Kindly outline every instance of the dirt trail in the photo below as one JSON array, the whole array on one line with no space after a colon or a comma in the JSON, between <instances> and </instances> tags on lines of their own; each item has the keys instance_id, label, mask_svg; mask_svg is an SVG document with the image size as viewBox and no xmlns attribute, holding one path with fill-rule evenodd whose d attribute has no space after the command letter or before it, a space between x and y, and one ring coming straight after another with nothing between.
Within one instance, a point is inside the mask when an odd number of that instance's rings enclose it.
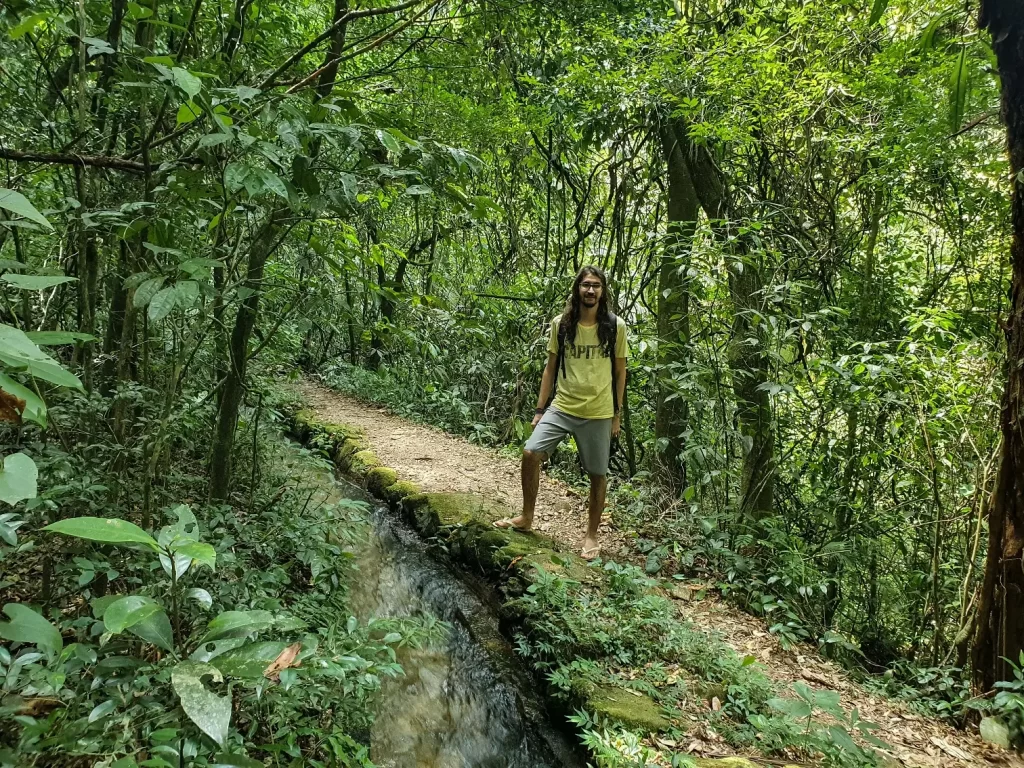
<instances>
[{"instance_id":1,"label":"dirt trail","mask_svg":"<svg viewBox=\"0 0 1024 768\"><path fill-rule=\"evenodd\" d=\"M956 730L941 722L915 713L902 703L871 694L850 679L840 667L824 659L807 645L785 650L760 619L739 611L708 592L705 600L675 599L678 611L697 625L717 634L740 654L755 656L770 677L785 687L800 680L817 689L827 688L840 693L845 710L858 709L861 718L880 725L876 735L893 746L893 754L903 765L930 768L997 765L1024 768L1024 760L983 742L976 734ZM518 512L522 502L518 462L466 440L392 414L377 404L368 404L309 381L299 381L294 387L320 420L360 427L373 450L383 463L429 492L474 492L500 501ZM577 548L581 545L586 515L586 501L566 485L542 474L535 527L548 535ZM608 524L602 526L602 547L604 556L622 559L631 554L625 535ZM709 754L722 750L724 744L710 743L703 745Z\"/></svg>"}]
</instances>

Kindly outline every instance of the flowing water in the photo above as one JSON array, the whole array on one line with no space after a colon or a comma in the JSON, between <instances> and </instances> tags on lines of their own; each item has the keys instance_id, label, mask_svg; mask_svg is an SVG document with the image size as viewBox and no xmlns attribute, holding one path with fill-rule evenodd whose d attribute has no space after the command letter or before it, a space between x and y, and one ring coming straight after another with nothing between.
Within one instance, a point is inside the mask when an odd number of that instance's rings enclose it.
<instances>
[{"instance_id":1,"label":"flowing water","mask_svg":"<svg viewBox=\"0 0 1024 768\"><path fill-rule=\"evenodd\" d=\"M450 623L453 629L439 648L405 649L398 656L406 675L384 682L371 735L371 758L380 768L574 768L585 764L568 738L550 724L539 696L531 690L531 679L499 632L497 618L485 592L471 585L429 554L421 540L384 508L376 504L373 535L358 556L359 568L352 585L352 607L360 619L430 615ZM345 494L357 498L367 498L353 486Z\"/></svg>"}]
</instances>

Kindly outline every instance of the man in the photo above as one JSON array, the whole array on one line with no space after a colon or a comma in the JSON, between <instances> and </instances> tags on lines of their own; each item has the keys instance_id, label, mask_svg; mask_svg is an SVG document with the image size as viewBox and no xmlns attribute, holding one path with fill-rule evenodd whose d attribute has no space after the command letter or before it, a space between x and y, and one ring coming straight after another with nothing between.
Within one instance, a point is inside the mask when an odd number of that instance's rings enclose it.
<instances>
[{"instance_id":1,"label":"man","mask_svg":"<svg viewBox=\"0 0 1024 768\"><path fill-rule=\"evenodd\" d=\"M541 464L568 433L573 435L585 470L590 478L589 517L581 555L588 560L599 555L598 531L605 502L607 473L611 440L619 435L621 406L625 392L627 347L625 323L608 310L607 280L603 271L594 266L584 266L577 275L563 314L552 321L547 358L533 423L534 431L525 445L522 462L523 511L520 516L495 522L496 527L527 531L532 528ZM555 396L549 408L550 395L554 388Z\"/></svg>"}]
</instances>

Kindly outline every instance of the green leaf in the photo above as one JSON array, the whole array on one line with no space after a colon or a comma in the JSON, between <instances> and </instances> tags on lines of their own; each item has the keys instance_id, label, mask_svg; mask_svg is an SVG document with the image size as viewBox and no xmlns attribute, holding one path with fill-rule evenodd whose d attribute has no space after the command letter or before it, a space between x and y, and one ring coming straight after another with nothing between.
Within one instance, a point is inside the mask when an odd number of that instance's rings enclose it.
<instances>
[{"instance_id":1,"label":"green leaf","mask_svg":"<svg viewBox=\"0 0 1024 768\"><path fill-rule=\"evenodd\" d=\"M202 109L196 105L193 101L188 101L180 106L177 112L176 119L177 126L186 125L196 120L202 113Z\"/></svg>"},{"instance_id":2,"label":"green leaf","mask_svg":"<svg viewBox=\"0 0 1024 768\"><path fill-rule=\"evenodd\" d=\"M116 706L116 702L113 700L108 700L93 708L88 717L88 723L96 722L112 712Z\"/></svg>"},{"instance_id":3,"label":"green leaf","mask_svg":"<svg viewBox=\"0 0 1024 768\"><path fill-rule=\"evenodd\" d=\"M4 188L0 188L0 207L18 215L36 222L52 230L53 228L49 222L23 195L16 191Z\"/></svg>"},{"instance_id":4,"label":"green leaf","mask_svg":"<svg viewBox=\"0 0 1024 768\"><path fill-rule=\"evenodd\" d=\"M207 590L200 588L191 588L186 593L186 597L197 601L203 608L208 609L212 607L213 601L212 597Z\"/></svg>"},{"instance_id":5,"label":"green leaf","mask_svg":"<svg viewBox=\"0 0 1024 768\"><path fill-rule=\"evenodd\" d=\"M208 566L211 570L215 570L216 553L214 549L210 544L199 542L187 542L179 545L172 545L171 549L174 552L188 557L200 564Z\"/></svg>"},{"instance_id":6,"label":"green leaf","mask_svg":"<svg viewBox=\"0 0 1024 768\"><path fill-rule=\"evenodd\" d=\"M0 324L0 361L18 370L26 371L35 377L58 385L82 389L82 384L78 378L64 369L54 360L40 350L20 329Z\"/></svg>"},{"instance_id":7,"label":"green leaf","mask_svg":"<svg viewBox=\"0 0 1024 768\"><path fill-rule=\"evenodd\" d=\"M967 46L962 46L950 76L949 91L949 97L950 109L949 114L950 128L954 132L960 129L965 111L969 81L969 70L967 60Z\"/></svg>"},{"instance_id":8,"label":"green leaf","mask_svg":"<svg viewBox=\"0 0 1024 768\"><path fill-rule=\"evenodd\" d=\"M148 279L139 285L136 289L133 298L133 304L135 308L141 308L147 306L162 286L165 278L161 276Z\"/></svg>"},{"instance_id":9,"label":"green leaf","mask_svg":"<svg viewBox=\"0 0 1024 768\"><path fill-rule=\"evenodd\" d=\"M287 201L289 199L287 189L284 183L278 175L268 170L259 169L257 172L266 189Z\"/></svg>"},{"instance_id":10,"label":"green leaf","mask_svg":"<svg viewBox=\"0 0 1024 768\"><path fill-rule=\"evenodd\" d=\"M208 625L207 632L202 641L203 643L223 638L235 638L249 636L272 626L274 622L273 616L268 611L257 610L253 611L227 611L214 618Z\"/></svg>"},{"instance_id":11,"label":"green leaf","mask_svg":"<svg viewBox=\"0 0 1024 768\"><path fill-rule=\"evenodd\" d=\"M382 640L385 644L392 644L398 642L402 639L402 635L397 632L391 632L384 636Z\"/></svg>"},{"instance_id":12,"label":"green leaf","mask_svg":"<svg viewBox=\"0 0 1024 768\"><path fill-rule=\"evenodd\" d=\"M766 703L771 708L784 713L796 719L805 719L811 716L812 711L810 706L807 702L780 698L773 698Z\"/></svg>"},{"instance_id":13,"label":"green leaf","mask_svg":"<svg viewBox=\"0 0 1024 768\"><path fill-rule=\"evenodd\" d=\"M17 40L34 31L36 27L50 19L52 12L48 13L38 13L27 17L9 31L9 37L13 40Z\"/></svg>"},{"instance_id":14,"label":"green leaf","mask_svg":"<svg viewBox=\"0 0 1024 768\"><path fill-rule=\"evenodd\" d=\"M106 609L115 602L121 599L121 595L113 594L115 595L106 595L101 597L93 598L90 602L94 617L99 620L103 619Z\"/></svg>"},{"instance_id":15,"label":"green leaf","mask_svg":"<svg viewBox=\"0 0 1024 768\"><path fill-rule=\"evenodd\" d=\"M2 610L10 618L10 622L0 622L0 636L7 640L29 644L34 644L40 648L56 654L63 648L63 641L59 631L47 620L27 606L15 603L7 603Z\"/></svg>"},{"instance_id":16,"label":"green leaf","mask_svg":"<svg viewBox=\"0 0 1024 768\"><path fill-rule=\"evenodd\" d=\"M847 731L843 728L839 726L828 726L828 733L833 743L838 746L845 752L851 755L858 755L860 750Z\"/></svg>"},{"instance_id":17,"label":"green leaf","mask_svg":"<svg viewBox=\"0 0 1024 768\"><path fill-rule=\"evenodd\" d=\"M888 5L889 0L874 0L873 5L869 19L869 25L874 25L880 20Z\"/></svg>"},{"instance_id":18,"label":"green leaf","mask_svg":"<svg viewBox=\"0 0 1024 768\"><path fill-rule=\"evenodd\" d=\"M199 143L199 148L208 148L220 145L232 141L234 137L232 133L224 132L209 133L200 138Z\"/></svg>"},{"instance_id":19,"label":"green leaf","mask_svg":"<svg viewBox=\"0 0 1024 768\"><path fill-rule=\"evenodd\" d=\"M35 498L37 494L37 481L38 471L34 462L30 457L22 453L5 456L3 463L3 467L0 471L0 500L12 505L24 500Z\"/></svg>"},{"instance_id":20,"label":"green leaf","mask_svg":"<svg viewBox=\"0 0 1024 768\"><path fill-rule=\"evenodd\" d=\"M58 521L43 528L43 530L100 542L120 544L143 544L155 551L159 550L158 543L142 529L130 522L122 520L84 516Z\"/></svg>"},{"instance_id":21,"label":"green leaf","mask_svg":"<svg viewBox=\"0 0 1024 768\"><path fill-rule=\"evenodd\" d=\"M215 682L221 682L223 678L221 672L210 664L187 661L179 663L172 671L171 677L172 686L179 697L182 708L190 719L205 733L222 747L227 739L231 713L231 697L221 697L207 690L201 681L204 676L212 676Z\"/></svg>"},{"instance_id":22,"label":"green leaf","mask_svg":"<svg viewBox=\"0 0 1024 768\"><path fill-rule=\"evenodd\" d=\"M227 165L224 174L224 184L230 194L234 194L244 186L246 178L248 177L252 170L249 166L236 162L232 162Z\"/></svg>"},{"instance_id":23,"label":"green leaf","mask_svg":"<svg viewBox=\"0 0 1024 768\"><path fill-rule=\"evenodd\" d=\"M173 309L177 301L177 292L175 286L169 286L164 288L155 294L149 303L148 313L150 321L158 322L164 319Z\"/></svg>"},{"instance_id":24,"label":"green leaf","mask_svg":"<svg viewBox=\"0 0 1024 768\"><path fill-rule=\"evenodd\" d=\"M96 337L90 334L78 332L66 331L27 331L26 336L34 343L41 346L55 346L59 345L72 344L79 341L86 342L96 341Z\"/></svg>"},{"instance_id":25,"label":"green leaf","mask_svg":"<svg viewBox=\"0 0 1024 768\"><path fill-rule=\"evenodd\" d=\"M77 278L63 275L35 275L13 274L4 274L1 279L8 284L16 288L35 291L47 289L62 284L70 282L77 281Z\"/></svg>"},{"instance_id":26,"label":"green leaf","mask_svg":"<svg viewBox=\"0 0 1024 768\"><path fill-rule=\"evenodd\" d=\"M405 189L404 194L410 196L424 196L433 194L432 188L426 185L420 184L414 184L416 185L411 185Z\"/></svg>"},{"instance_id":27,"label":"green leaf","mask_svg":"<svg viewBox=\"0 0 1024 768\"><path fill-rule=\"evenodd\" d=\"M191 99L198 95L202 89L202 84L200 79L187 70L179 67L172 67L171 73L174 83Z\"/></svg>"},{"instance_id":28,"label":"green leaf","mask_svg":"<svg viewBox=\"0 0 1024 768\"><path fill-rule=\"evenodd\" d=\"M199 285L196 281L186 280L176 284L175 288L176 294L176 305L188 310L195 304L200 292Z\"/></svg>"},{"instance_id":29,"label":"green leaf","mask_svg":"<svg viewBox=\"0 0 1024 768\"><path fill-rule=\"evenodd\" d=\"M152 644L169 651L173 651L173 632L167 613L161 610L148 616L141 621L128 628L129 632Z\"/></svg>"},{"instance_id":30,"label":"green leaf","mask_svg":"<svg viewBox=\"0 0 1024 768\"><path fill-rule=\"evenodd\" d=\"M378 139L385 148L399 156L402 155L404 148L401 142L390 133L384 130L378 129L374 132Z\"/></svg>"},{"instance_id":31,"label":"green leaf","mask_svg":"<svg viewBox=\"0 0 1024 768\"><path fill-rule=\"evenodd\" d=\"M1000 721L991 717L986 717L981 720L979 727L981 737L986 741L1006 749L1010 748L1010 736L1008 727Z\"/></svg>"},{"instance_id":32,"label":"green leaf","mask_svg":"<svg viewBox=\"0 0 1024 768\"><path fill-rule=\"evenodd\" d=\"M136 595L123 596L111 604L106 608L103 618L106 631L112 634L119 634L154 614L163 610L160 604L148 597Z\"/></svg>"},{"instance_id":33,"label":"green leaf","mask_svg":"<svg viewBox=\"0 0 1024 768\"><path fill-rule=\"evenodd\" d=\"M236 754L220 753L214 757L211 768L264 768L264 763L240 754Z\"/></svg>"},{"instance_id":34,"label":"green leaf","mask_svg":"<svg viewBox=\"0 0 1024 768\"><path fill-rule=\"evenodd\" d=\"M947 10L933 16L929 23L922 34L920 42L920 48L923 53L929 50L934 46L935 37L941 24L952 15L951 11Z\"/></svg>"},{"instance_id":35,"label":"green leaf","mask_svg":"<svg viewBox=\"0 0 1024 768\"><path fill-rule=\"evenodd\" d=\"M214 658L210 663L226 675L231 677L256 678L262 677L264 671L281 653L290 643L280 641L267 641L261 642L249 643L239 648L228 651Z\"/></svg>"}]
</instances>

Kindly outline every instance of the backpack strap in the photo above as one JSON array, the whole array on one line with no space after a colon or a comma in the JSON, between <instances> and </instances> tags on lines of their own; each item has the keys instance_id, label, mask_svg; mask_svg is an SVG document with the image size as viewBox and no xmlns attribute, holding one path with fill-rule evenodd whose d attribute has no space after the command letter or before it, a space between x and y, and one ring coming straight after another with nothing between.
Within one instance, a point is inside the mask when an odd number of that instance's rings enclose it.
<instances>
[{"instance_id":1,"label":"backpack strap","mask_svg":"<svg viewBox=\"0 0 1024 768\"><path fill-rule=\"evenodd\" d=\"M567 332L563 324L560 319L557 331L557 345L558 349L556 359L556 365L555 376L552 384L552 388L545 408L550 407L554 399L557 390L559 371L564 379L566 377L565 354L565 344Z\"/></svg>"},{"instance_id":2,"label":"backpack strap","mask_svg":"<svg viewBox=\"0 0 1024 768\"><path fill-rule=\"evenodd\" d=\"M619 410L618 394L616 383L616 363L615 352L617 344L618 320L617 316L613 313L608 313L612 326L611 347L609 357L611 361L612 392L613 404L613 408L616 414Z\"/></svg>"}]
</instances>

